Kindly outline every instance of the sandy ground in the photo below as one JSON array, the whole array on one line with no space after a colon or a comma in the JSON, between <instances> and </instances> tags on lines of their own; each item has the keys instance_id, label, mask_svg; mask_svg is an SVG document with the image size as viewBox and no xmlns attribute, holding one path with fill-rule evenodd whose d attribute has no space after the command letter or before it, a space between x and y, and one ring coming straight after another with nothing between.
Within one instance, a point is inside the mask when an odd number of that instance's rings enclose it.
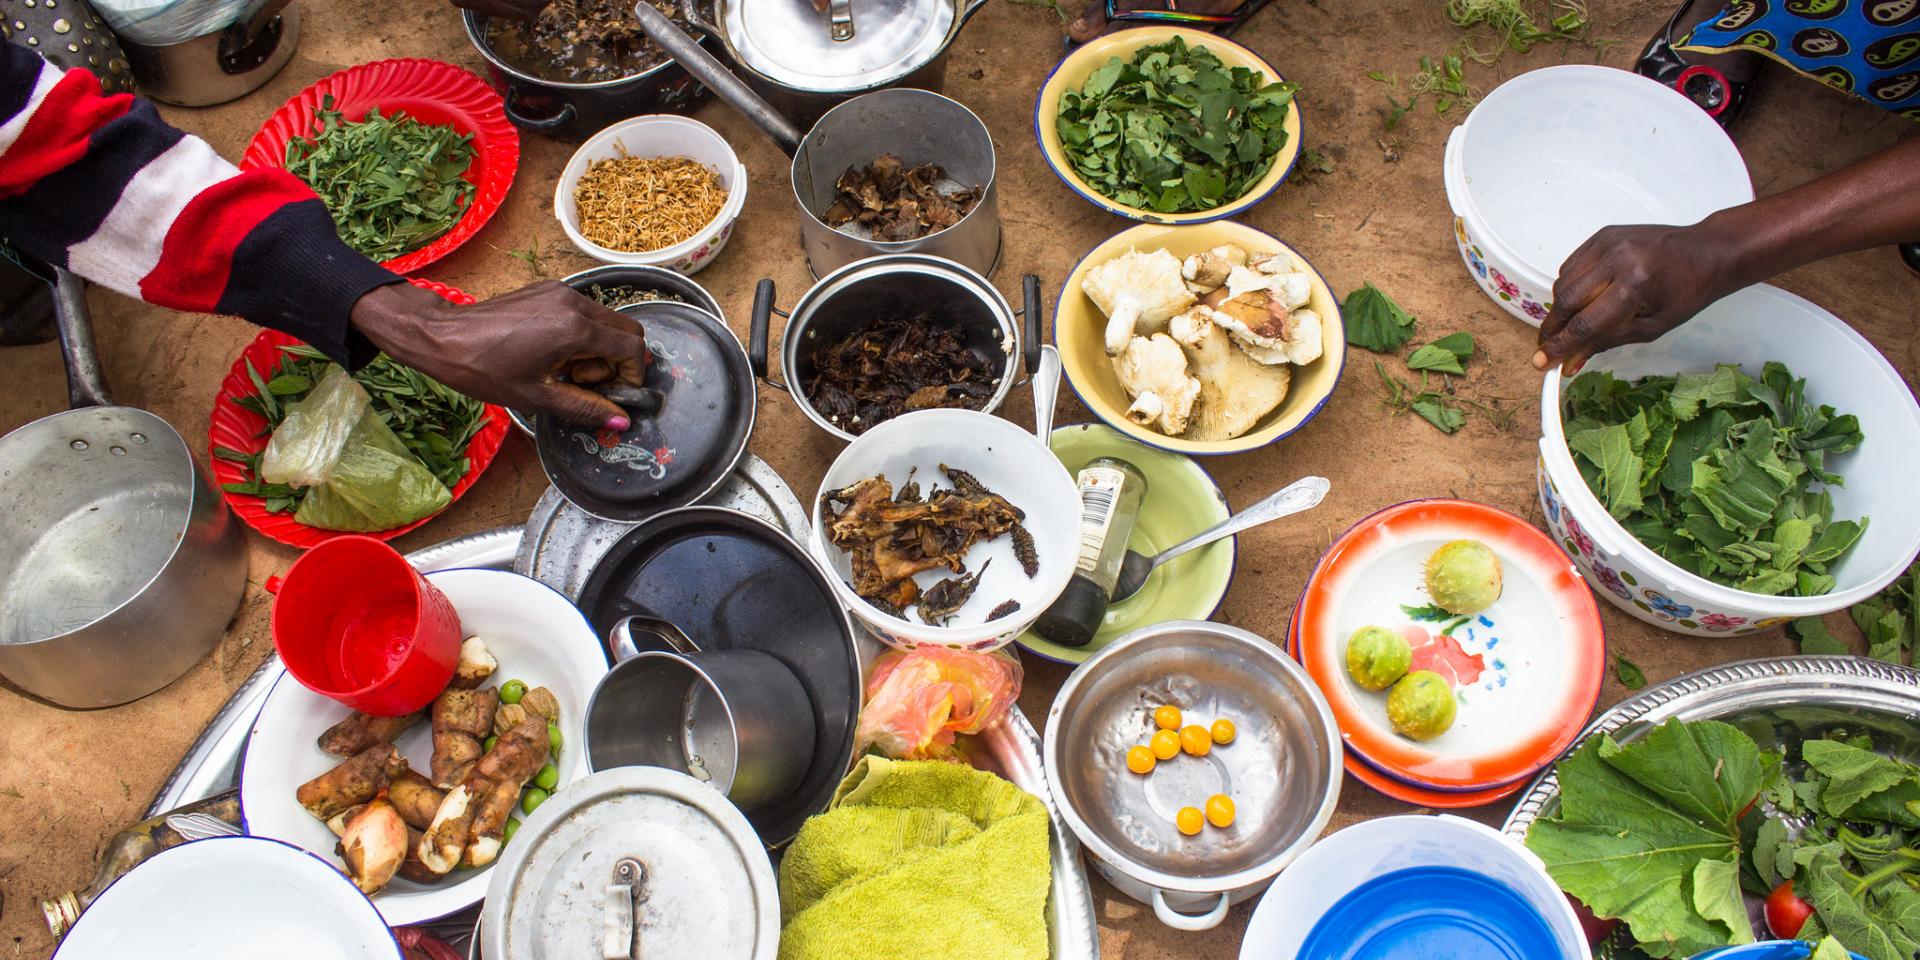
<instances>
[{"instance_id":1,"label":"sandy ground","mask_svg":"<svg viewBox=\"0 0 1920 960\"><path fill-rule=\"evenodd\" d=\"M1452 247L1440 170L1445 134L1465 113L1438 117L1424 104L1389 135L1382 128L1385 92L1368 71L1412 73L1422 55L1441 55L1462 37L1434 4L1377 0L1280 0L1240 34L1302 87L1307 146L1334 160L1332 172L1286 186L1244 219L1291 242L1343 293L1371 280L1419 316L1427 335L1465 328L1486 348L1462 388L1471 396L1525 407L1504 431L1478 415L1455 437L1381 408L1370 362L1350 363L1332 403L1304 430L1275 446L1206 464L1240 506L1305 473L1331 477L1334 491L1316 512L1243 535L1239 571L1218 618L1278 639L1312 565L1337 532L1377 508L1414 497L1449 495L1477 499L1538 519L1532 481L1539 378L1527 365L1534 333L1494 308L1468 279ZM207 660L169 688L129 706L84 713L62 711L0 688L0 958L50 953L36 900L87 883L99 843L142 812L190 740L270 648L263 581L290 565L295 552L249 533L252 584L232 629ZM1035 88L1061 52L1053 13L996 0L965 29L953 52L946 90L982 115L997 139L1007 249L996 283L1014 298L1021 273L1039 273L1052 295L1081 253L1124 226L1072 196L1044 166L1029 128ZM265 88L235 103L205 110L165 109L166 116L236 159L262 120L300 88L340 68L385 57L437 57L479 70L452 9L435 0L397 6L376 0L306 0L306 33L291 64ZM164 415L203 453L211 401L230 362L255 331L240 319L175 314L97 290L91 296L107 376L118 400ZM1785 189L1896 141L1908 124L1774 69L1737 135L1761 194ZM806 285L784 156L727 107L709 104L698 115L727 135L752 173L751 197L731 247L699 280L717 295L742 338L754 281L773 276L789 303ZM425 274L485 297L535 279L529 265L507 254L538 241L543 275L560 276L591 264L568 247L549 210L554 180L571 146L531 136L508 205L475 240ZM1884 248L1809 266L1777 281L1842 315L1879 346L1912 382L1920 370L1920 342L1911 329L1920 283ZM404 550L522 520L546 485L530 445L517 435L464 501L397 545ZM1252 905L1238 907L1216 931L1181 935L1159 925L1146 909L1097 883L1103 953L1113 960L1234 957ZM1670 8L1668 0L1592 0L1596 46L1546 46L1467 73L1483 91L1515 73L1565 61L1626 65ZM1613 650L1635 660L1655 682L1716 662L1792 652L1779 633L1725 641L1677 640L1601 605ZM783 394L763 387L754 449L801 491L812 491L838 445L806 423ZM55 346L0 349L0 430L61 409L66 396ZM1411 809L1348 778L1334 827ZM1041 717L1066 670L1029 658L1023 709ZM1500 802L1471 814L1497 824L1509 806ZM1057 421L1090 419L1068 396ZM1603 704L1627 694L1609 677ZM1020 394L1007 409L1031 409Z\"/></svg>"}]
</instances>

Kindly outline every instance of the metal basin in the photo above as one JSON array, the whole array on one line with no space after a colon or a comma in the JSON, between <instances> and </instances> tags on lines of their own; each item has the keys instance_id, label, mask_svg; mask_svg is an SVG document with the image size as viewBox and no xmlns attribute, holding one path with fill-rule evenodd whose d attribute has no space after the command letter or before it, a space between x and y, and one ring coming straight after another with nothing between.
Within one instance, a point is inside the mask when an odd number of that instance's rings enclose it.
<instances>
[{"instance_id":1,"label":"metal basin","mask_svg":"<svg viewBox=\"0 0 1920 960\"><path fill-rule=\"evenodd\" d=\"M1133 632L1112 643L1071 674L1049 710L1044 742L1044 761L1063 817L1091 855L1096 868L1122 891L1153 906L1162 922L1180 929L1204 929L1218 924L1230 904L1253 897L1321 834L1333 814L1342 782L1338 729L1325 699L1300 667L1271 642L1239 628L1203 621L1173 621ZM1235 739L1201 757L1177 755L1146 775L1133 774L1124 764L1127 747L1146 742L1154 728L1151 712L1164 703L1180 707L1190 724L1228 718L1239 728ZM1173 825L1176 811L1220 792L1232 797L1238 814L1231 829L1205 828L1195 837L1182 836Z\"/></svg>"}]
</instances>

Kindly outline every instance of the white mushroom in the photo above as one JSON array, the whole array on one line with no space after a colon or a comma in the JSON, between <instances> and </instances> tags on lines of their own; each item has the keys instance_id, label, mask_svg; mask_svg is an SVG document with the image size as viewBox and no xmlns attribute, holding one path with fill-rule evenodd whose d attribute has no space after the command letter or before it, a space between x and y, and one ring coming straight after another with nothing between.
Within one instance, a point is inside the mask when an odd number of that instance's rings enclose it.
<instances>
[{"instance_id":1,"label":"white mushroom","mask_svg":"<svg viewBox=\"0 0 1920 960\"><path fill-rule=\"evenodd\" d=\"M1248 252L1237 244L1226 243L1186 258L1182 266L1182 276L1193 293L1203 295L1223 286L1233 267L1245 265L1248 261Z\"/></svg>"},{"instance_id":2,"label":"white mushroom","mask_svg":"<svg viewBox=\"0 0 1920 960\"><path fill-rule=\"evenodd\" d=\"M1171 436L1178 436L1186 431L1195 400L1201 389L1201 384L1187 373L1187 358L1179 344L1163 332L1149 337L1133 337L1114 362L1117 376L1133 402L1126 414L1129 420Z\"/></svg>"},{"instance_id":3,"label":"white mushroom","mask_svg":"<svg viewBox=\"0 0 1920 960\"><path fill-rule=\"evenodd\" d=\"M1180 260L1164 250L1144 252L1131 250L1093 268L1083 280L1082 289L1108 318L1104 338L1107 355L1117 356L1126 349L1131 337L1164 331L1167 321L1194 303L1196 298L1182 280Z\"/></svg>"},{"instance_id":4,"label":"white mushroom","mask_svg":"<svg viewBox=\"0 0 1920 960\"><path fill-rule=\"evenodd\" d=\"M1172 320L1169 333L1182 345L1188 357L1191 374L1201 385L1186 435L1190 439L1205 441L1225 440L1244 435L1281 404L1290 388L1291 370L1284 364L1272 365L1262 364L1234 346L1227 333L1206 316L1210 311L1196 308Z\"/></svg>"}]
</instances>

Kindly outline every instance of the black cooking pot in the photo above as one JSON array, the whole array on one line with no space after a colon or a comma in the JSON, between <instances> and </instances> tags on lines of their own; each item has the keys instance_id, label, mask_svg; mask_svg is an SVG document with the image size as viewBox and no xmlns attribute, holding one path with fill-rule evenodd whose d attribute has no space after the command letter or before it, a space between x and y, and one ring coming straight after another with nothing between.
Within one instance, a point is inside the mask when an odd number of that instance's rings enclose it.
<instances>
[{"instance_id":1,"label":"black cooking pot","mask_svg":"<svg viewBox=\"0 0 1920 960\"><path fill-rule=\"evenodd\" d=\"M486 41L487 18L470 10L462 10L462 20L470 42L485 60L492 83L502 91L507 118L522 130L578 141L616 122L642 114L670 112L688 113L706 98L707 90L678 64L669 59L654 68L626 78L595 82L562 82L539 78L510 67L491 50Z\"/></svg>"}]
</instances>

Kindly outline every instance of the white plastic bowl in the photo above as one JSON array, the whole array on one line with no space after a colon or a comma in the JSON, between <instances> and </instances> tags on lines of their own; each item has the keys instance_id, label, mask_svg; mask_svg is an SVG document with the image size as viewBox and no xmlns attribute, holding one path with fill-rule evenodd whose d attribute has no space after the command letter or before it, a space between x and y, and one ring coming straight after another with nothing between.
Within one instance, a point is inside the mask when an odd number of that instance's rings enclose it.
<instances>
[{"instance_id":1,"label":"white plastic bowl","mask_svg":"<svg viewBox=\"0 0 1920 960\"><path fill-rule=\"evenodd\" d=\"M1499 881L1517 893L1547 921L1561 949L1561 960L1579 960L1590 955L1574 909L1533 853L1488 826L1450 815L1427 816L1405 815L1363 821L1326 837L1285 868L1263 896L1244 935L1240 960L1267 960L1296 957L1322 916L1351 891L1377 876L1418 867L1456 867ZM1459 910L1470 914L1475 904L1463 901Z\"/></svg>"},{"instance_id":2,"label":"white plastic bowl","mask_svg":"<svg viewBox=\"0 0 1920 960\"><path fill-rule=\"evenodd\" d=\"M1829 487L1838 519L1870 518L1861 540L1830 570L1838 582L1831 593L1813 597L1772 597L1742 591L1690 574L1635 540L1606 510L1584 481L1567 447L1562 420L1562 375L1556 370L1546 375L1541 399L1542 427L1537 483L1550 534L1567 550L1594 590L1638 618L1675 632L1707 637L1754 633L1796 617L1820 615L1850 606L1884 587L1907 568L1920 548L1920 498L1914 497L1916 475L1920 475L1920 407L1896 369L1864 338L1828 311L1796 295L1762 283L1733 293L1653 343L1618 348L1596 355L1586 366L1628 379L1650 375L1710 371L1716 363L1737 363L1755 375L1767 360L1779 361L1807 382L1808 399L1857 416L1866 440L1854 451L1827 459L1826 468L1844 477L1844 487Z\"/></svg>"},{"instance_id":3,"label":"white plastic bowl","mask_svg":"<svg viewBox=\"0 0 1920 960\"><path fill-rule=\"evenodd\" d=\"M1754 200L1746 165L1726 133L1694 103L1666 86L1628 71L1591 65L1565 65L1530 71L1504 83L1477 104L1464 122L1451 132L1445 154L1444 177L1459 252L1475 282L1506 311L1537 327L1551 305L1552 285L1564 260L1600 228L1619 223L1692 224L1721 209Z\"/></svg>"},{"instance_id":4,"label":"white plastic bowl","mask_svg":"<svg viewBox=\"0 0 1920 960\"><path fill-rule=\"evenodd\" d=\"M491 686L518 678L532 686L547 686L555 695L561 710L562 747L554 761L562 788L587 775L583 730L586 701L608 668L598 635L567 598L539 581L500 570L456 569L426 573L428 580L448 597L459 615L463 636L480 636L501 664ZM322 732L349 714L347 708L284 677L272 688L256 719L241 761L240 783L243 826L248 834L283 841L337 864L334 833L298 805L295 788L342 761L319 751L315 742ZM458 870L437 885L422 885L397 876L371 900L391 927L432 920L478 903L486 892L490 867ZM417 772L427 773L432 749L429 725L424 719L393 741Z\"/></svg>"},{"instance_id":5,"label":"white plastic bowl","mask_svg":"<svg viewBox=\"0 0 1920 960\"><path fill-rule=\"evenodd\" d=\"M640 115L617 123L592 136L577 149L557 180L554 202L555 215L570 241L583 253L606 263L668 267L689 276L710 263L728 242L745 202L748 186L747 172L724 138L709 126L681 115ZM590 242L581 234L574 197L575 186L593 161L621 156L623 148L626 155L654 157L687 156L715 170L728 191L728 199L715 219L687 241L654 251L636 253L612 250Z\"/></svg>"},{"instance_id":6,"label":"white plastic bowl","mask_svg":"<svg viewBox=\"0 0 1920 960\"><path fill-rule=\"evenodd\" d=\"M1075 479L1033 434L997 416L967 410L937 409L906 414L881 423L849 443L828 470L813 504L810 549L827 569L837 596L861 624L897 650L929 645L981 651L999 648L1021 634L1063 592L1076 566L1080 502ZM941 627L888 614L857 596L852 587L850 554L826 541L821 506L823 495L876 475L884 475L897 491L911 472L923 490L951 485L939 468L942 463L966 471L1025 513L1025 526L1033 536L1040 568L1036 576L1027 578L1007 536L975 545L964 558L968 574L979 573L991 559L970 600L954 615L955 626ZM986 614L1009 598L1020 603L1016 613L989 621ZM922 589L951 574L942 567L917 576Z\"/></svg>"}]
</instances>

